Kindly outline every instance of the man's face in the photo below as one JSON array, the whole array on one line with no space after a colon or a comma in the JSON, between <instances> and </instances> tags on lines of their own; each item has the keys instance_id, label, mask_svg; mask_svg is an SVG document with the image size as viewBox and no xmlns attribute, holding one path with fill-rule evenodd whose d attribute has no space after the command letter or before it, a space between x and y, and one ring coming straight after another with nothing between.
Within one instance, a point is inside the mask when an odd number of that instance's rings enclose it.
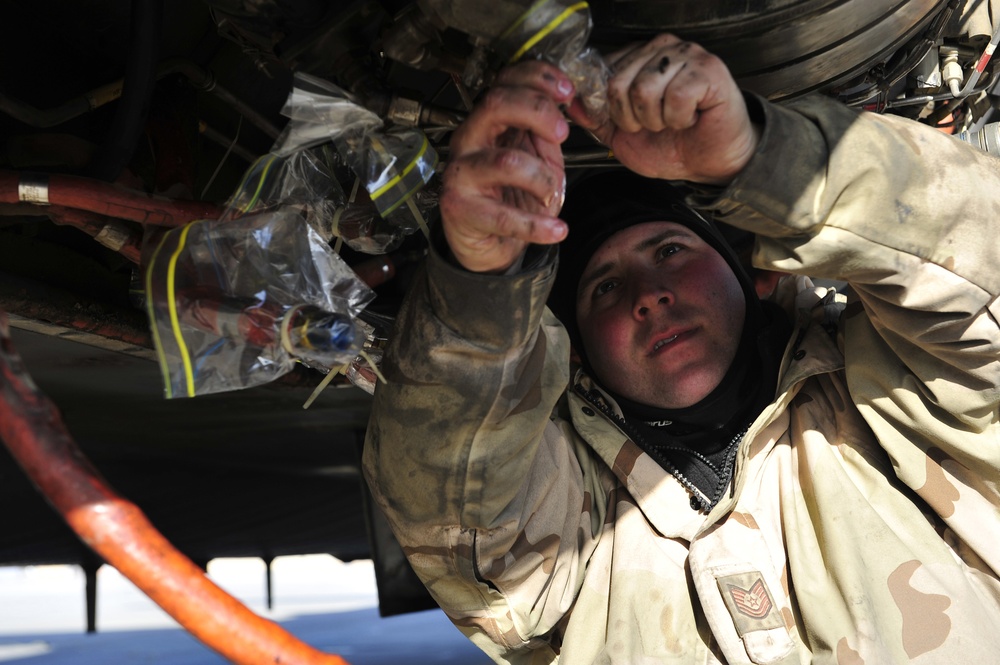
<instances>
[{"instance_id":1,"label":"man's face","mask_svg":"<svg viewBox=\"0 0 1000 665\"><path fill-rule=\"evenodd\" d=\"M732 362L740 342L746 308L745 297L737 277L721 255L686 226L669 222L649 222L628 227L607 239L589 260L578 286L577 317L586 354L598 379L610 390L640 403L667 408L683 408L699 402L721 382Z\"/></svg>"}]
</instances>

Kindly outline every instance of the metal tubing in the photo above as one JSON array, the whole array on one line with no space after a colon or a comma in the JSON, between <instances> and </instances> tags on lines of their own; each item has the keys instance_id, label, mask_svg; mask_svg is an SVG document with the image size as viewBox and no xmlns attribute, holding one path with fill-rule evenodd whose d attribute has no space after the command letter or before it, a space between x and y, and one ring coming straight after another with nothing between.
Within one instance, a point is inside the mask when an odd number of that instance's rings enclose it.
<instances>
[{"instance_id":1,"label":"metal tubing","mask_svg":"<svg viewBox=\"0 0 1000 665\"><path fill-rule=\"evenodd\" d=\"M20 100L0 94L0 111L27 125L38 128L47 128L59 125L119 99L122 95L123 79L119 79L101 86L50 109L39 109ZM197 88L215 96L238 112L270 138L275 139L280 135L280 129L262 115L217 82L213 73L191 61L180 58L167 58L158 66L155 75L157 80L172 74L182 74Z\"/></svg>"},{"instance_id":2,"label":"metal tubing","mask_svg":"<svg viewBox=\"0 0 1000 665\"><path fill-rule=\"evenodd\" d=\"M157 531L137 507L112 490L75 444L54 404L36 388L13 347L5 314L0 313L0 435L15 459L43 495L88 546L131 581L194 636L236 664L347 665L343 659L311 648L271 621L261 618L213 583Z\"/></svg>"},{"instance_id":3,"label":"metal tubing","mask_svg":"<svg viewBox=\"0 0 1000 665\"><path fill-rule=\"evenodd\" d=\"M111 217L152 225L173 227L180 226L197 219L217 219L223 211L217 206L208 202L174 200L149 195L145 193L92 179L75 176L52 174L43 176L47 181L46 200L53 205L83 210ZM25 201L18 192L24 189L21 182L29 175L11 171L0 171L0 203L16 203ZM39 189L38 183L33 180L33 190ZM26 202L36 203L38 199L34 198Z\"/></svg>"}]
</instances>

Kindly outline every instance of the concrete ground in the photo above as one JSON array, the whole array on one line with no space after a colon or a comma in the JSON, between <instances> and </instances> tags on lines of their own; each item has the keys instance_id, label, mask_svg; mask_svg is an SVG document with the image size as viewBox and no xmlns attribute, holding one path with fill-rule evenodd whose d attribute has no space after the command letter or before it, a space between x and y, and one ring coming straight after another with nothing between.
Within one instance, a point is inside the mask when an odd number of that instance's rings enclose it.
<instances>
[{"instance_id":1,"label":"concrete ground","mask_svg":"<svg viewBox=\"0 0 1000 665\"><path fill-rule=\"evenodd\" d=\"M265 564L255 559L219 559L209 563L209 577L257 613L279 623L296 636L324 652L336 653L352 665L487 665L491 662L459 633L439 610L382 618L378 617L373 568L368 561L342 563L328 556L280 557L272 563L273 609L266 609ZM40 566L25 568L0 568L0 663L34 665L219 665L227 662L177 626L173 620L110 567L105 566L98 572L97 634L85 634L84 574L77 568L62 566Z\"/></svg>"}]
</instances>

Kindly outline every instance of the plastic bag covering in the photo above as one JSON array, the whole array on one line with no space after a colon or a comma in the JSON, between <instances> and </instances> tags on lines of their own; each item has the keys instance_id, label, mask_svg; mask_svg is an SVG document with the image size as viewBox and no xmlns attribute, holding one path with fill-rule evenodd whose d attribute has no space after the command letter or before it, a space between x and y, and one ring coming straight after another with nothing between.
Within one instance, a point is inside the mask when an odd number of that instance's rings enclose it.
<instances>
[{"instance_id":1,"label":"plastic bag covering","mask_svg":"<svg viewBox=\"0 0 1000 665\"><path fill-rule=\"evenodd\" d=\"M152 248L146 275L147 304L168 398L206 394L250 387L269 382L291 370L297 362L334 371L354 361L366 337L355 319L375 295L296 210L281 209L224 221L200 221L169 231Z\"/></svg>"},{"instance_id":2,"label":"plastic bag covering","mask_svg":"<svg viewBox=\"0 0 1000 665\"><path fill-rule=\"evenodd\" d=\"M396 209L383 218L366 194L359 192L354 201L339 209L329 224L334 234L356 251L370 254L382 254L393 250L400 246L406 236L421 228L420 219L426 220L434 215L438 201L437 193L428 186L417 192L407 201L407 205ZM415 214L411 207L417 208Z\"/></svg>"},{"instance_id":3,"label":"plastic bag covering","mask_svg":"<svg viewBox=\"0 0 1000 665\"><path fill-rule=\"evenodd\" d=\"M280 157L302 149L332 141L348 165L364 186L372 203L383 218L410 232L426 224L412 198L433 177L439 158L423 132L412 128L385 128L380 118L353 100L349 94L328 81L300 73L295 76L294 88L282 112L291 120L273 150ZM404 217L394 217L393 212L403 209Z\"/></svg>"},{"instance_id":4,"label":"plastic bag covering","mask_svg":"<svg viewBox=\"0 0 1000 665\"><path fill-rule=\"evenodd\" d=\"M575 85L577 93L590 117L603 122L608 116L607 88L610 70L600 54L586 45L593 27L588 3L562 0L541 0L535 3L498 37L494 46L496 53L509 64L527 58L541 59L557 66L566 73Z\"/></svg>"},{"instance_id":5,"label":"plastic bag covering","mask_svg":"<svg viewBox=\"0 0 1000 665\"><path fill-rule=\"evenodd\" d=\"M249 168L230 200L220 222L283 208L297 210L304 216L309 225L327 239L332 238L335 231L333 222L347 203L347 197L333 173L340 158L329 146L298 150L285 156L270 153L261 157Z\"/></svg>"}]
</instances>

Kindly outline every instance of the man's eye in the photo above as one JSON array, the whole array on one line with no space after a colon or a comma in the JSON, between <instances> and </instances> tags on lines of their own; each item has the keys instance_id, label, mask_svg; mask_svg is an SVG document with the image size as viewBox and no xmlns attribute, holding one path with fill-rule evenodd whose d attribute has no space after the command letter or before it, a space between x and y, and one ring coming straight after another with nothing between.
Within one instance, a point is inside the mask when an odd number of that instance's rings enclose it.
<instances>
[{"instance_id":1,"label":"man's eye","mask_svg":"<svg viewBox=\"0 0 1000 665\"><path fill-rule=\"evenodd\" d=\"M597 284L595 288L595 295L603 295L615 288L616 284L613 280L606 280Z\"/></svg>"},{"instance_id":2,"label":"man's eye","mask_svg":"<svg viewBox=\"0 0 1000 665\"><path fill-rule=\"evenodd\" d=\"M659 260L667 257L674 254L681 250L680 246L676 244L671 243L662 246L657 250L656 255L656 259Z\"/></svg>"}]
</instances>

